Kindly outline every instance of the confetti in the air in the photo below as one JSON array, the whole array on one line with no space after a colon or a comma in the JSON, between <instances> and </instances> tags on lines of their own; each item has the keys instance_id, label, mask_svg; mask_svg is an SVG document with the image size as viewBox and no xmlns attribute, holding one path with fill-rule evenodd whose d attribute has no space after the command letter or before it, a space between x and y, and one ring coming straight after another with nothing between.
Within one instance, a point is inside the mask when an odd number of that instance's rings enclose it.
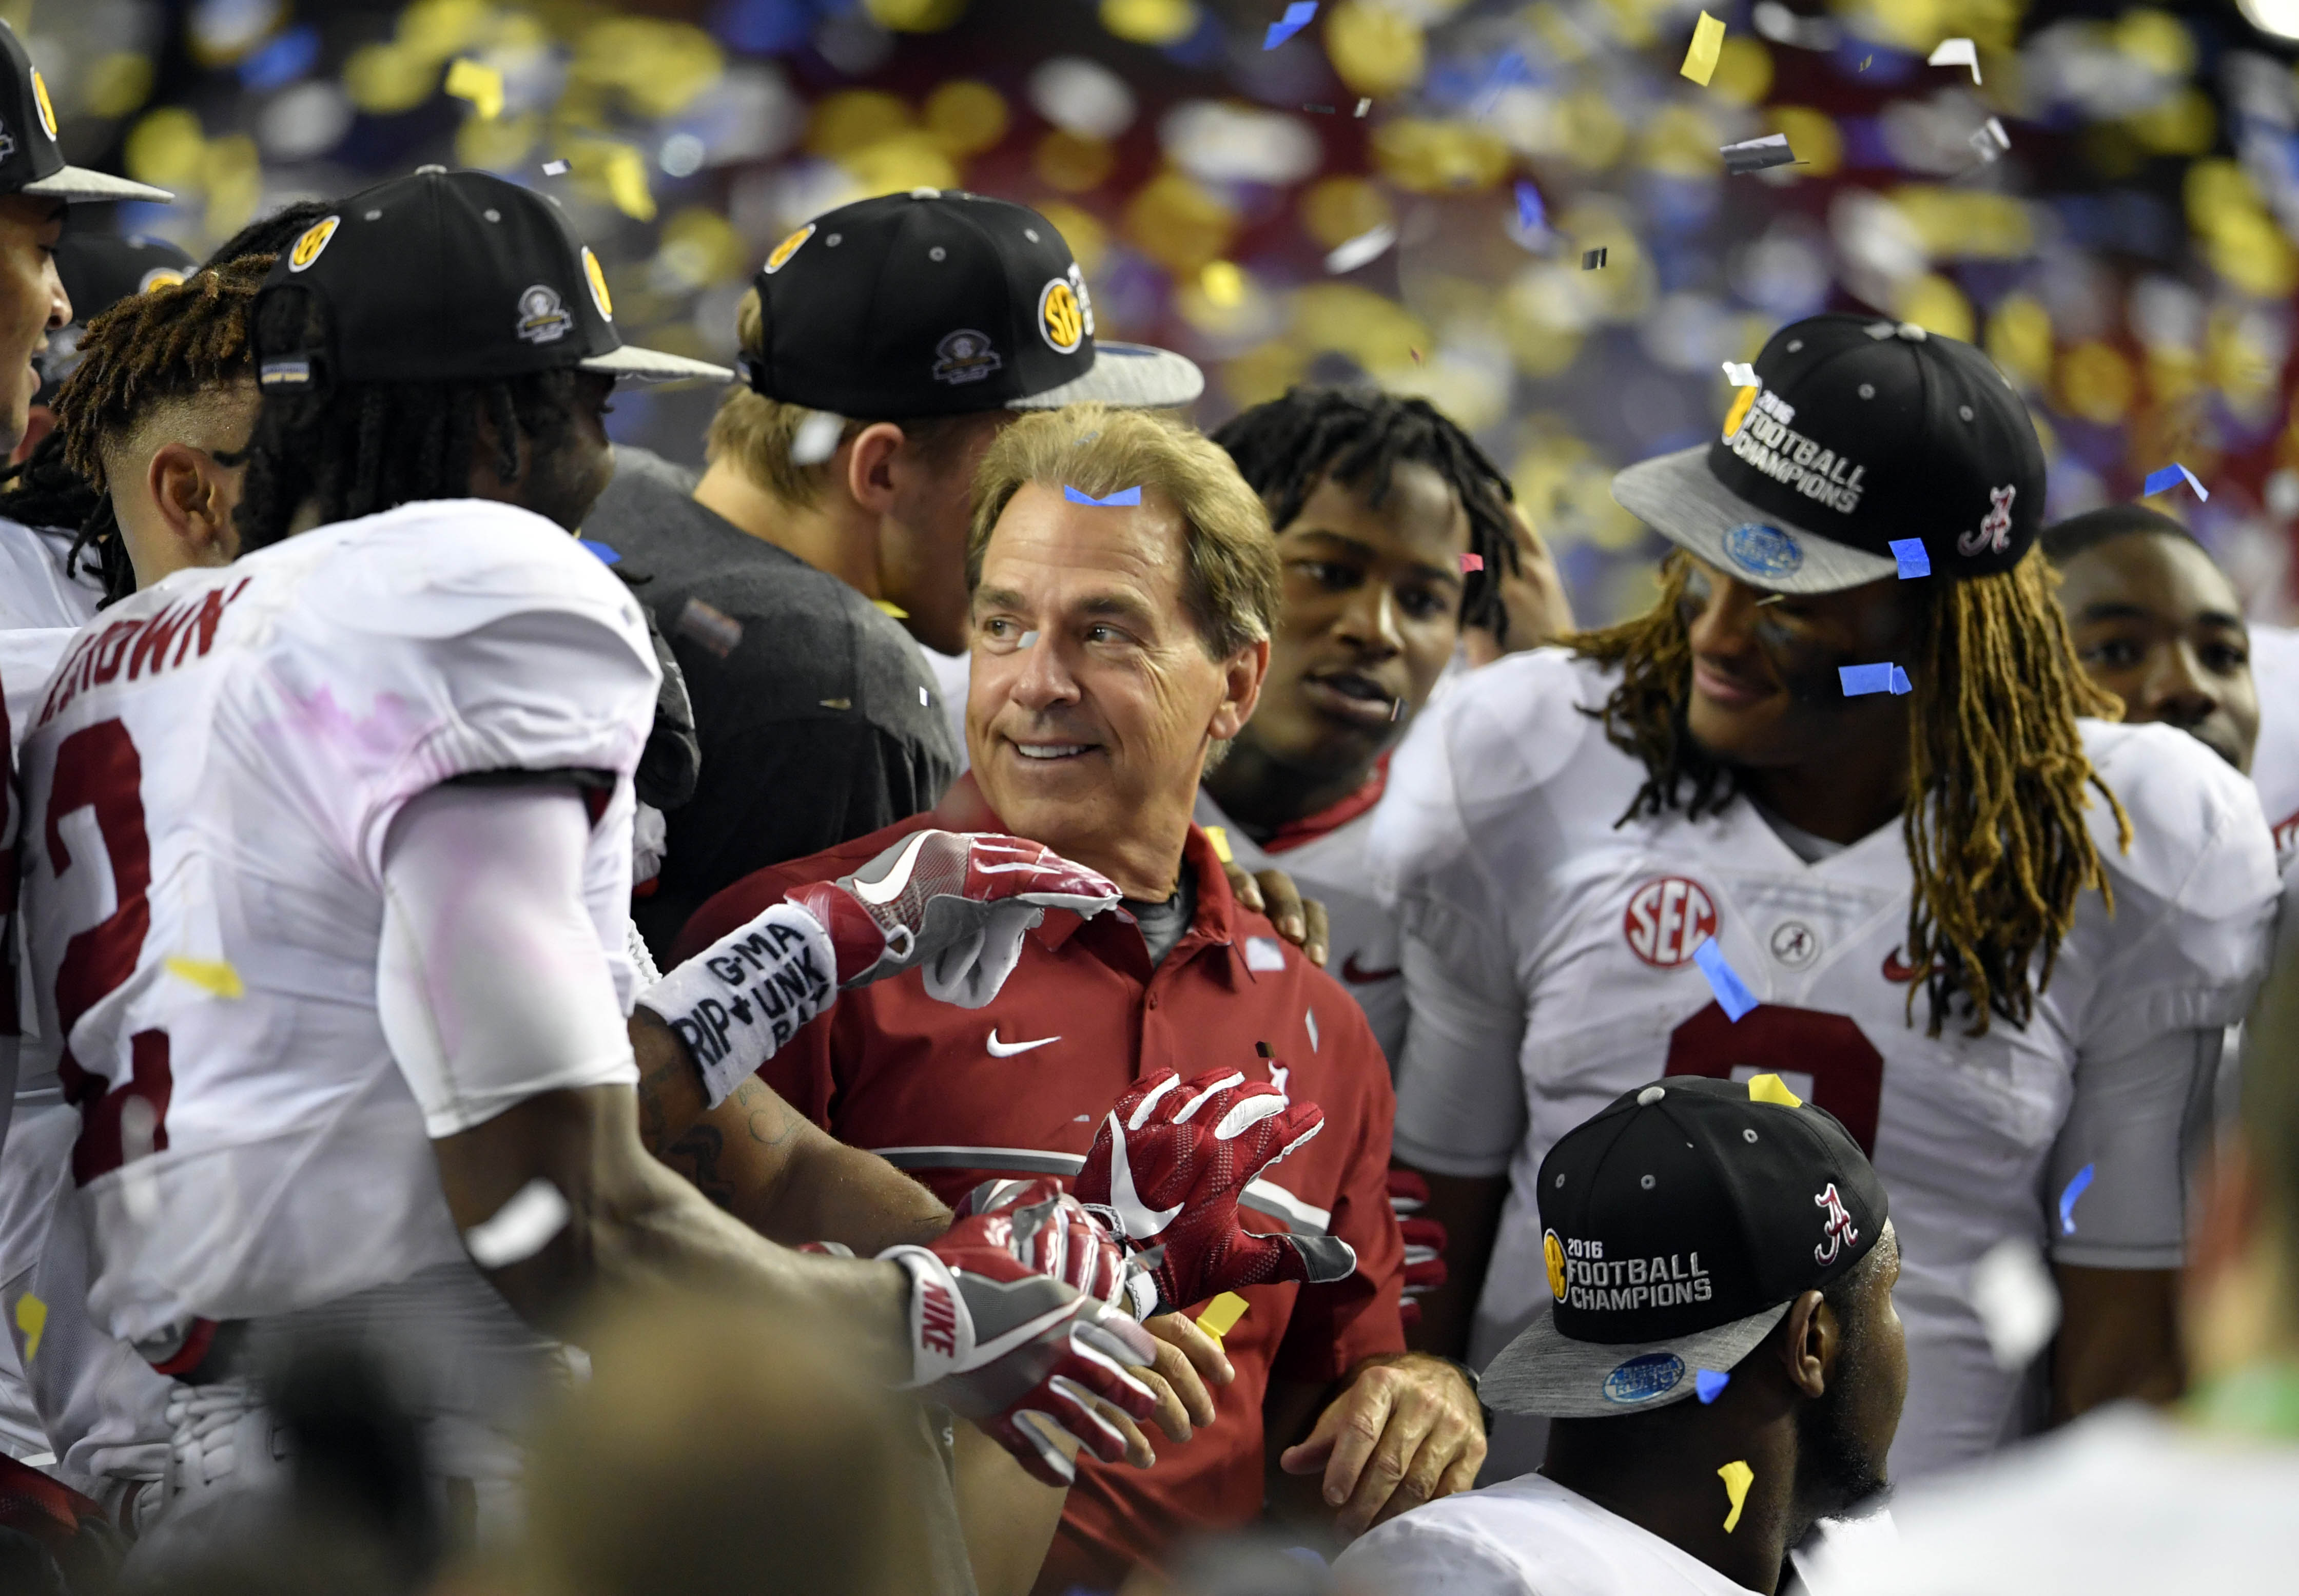
<instances>
[{"instance_id":1,"label":"confetti in the air","mask_svg":"<svg viewBox=\"0 0 2299 1596\"><path fill-rule=\"evenodd\" d=\"M1762 386L1751 364L1727 361L1721 363L1729 381L1736 387L1755 387Z\"/></svg>"},{"instance_id":2,"label":"confetti in the air","mask_svg":"<svg viewBox=\"0 0 2299 1596\"><path fill-rule=\"evenodd\" d=\"M1336 108L1332 105L1304 103L1303 111L1310 113L1330 115L1334 113Z\"/></svg>"},{"instance_id":3,"label":"confetti in the air","mask_svg":"<svg viewBox=\"0 0 2299 1596\"><path fill-rule=\"evenodd\" d=\"M1980 1324L1996 1367L2009 1373L2023 1369L2049 1342L2060 1322L2062 1305L2049 1267L2033 1243L2022 1236L2001 1241L1980 1257L1970 1276L1968 1298Z\"/></svg>"},{"instance_id":4,"label":"confetti in the air","mask_svg":"<svg viewBox=\"0 0 2299 1596\"><path fill-rule=\"evenodd\" d=\"M1883 693L1900 694L1912 691L1912 685L1902 669L1890 662L1838 668L1843 694L1848 697Z\"/></svg>"},{"instance_id":5,"label":"confetti in the air","mask_svg":"<svg viewBox=\"0 0 2299 1596\"><path fill-rule=\"evenodd\" d=\"M1393 702L1390 719L1393 724L1397 722L1401 719L1404 705L1401 699Z\"/></svg>"},{"instance_id":6,"label":"confetti in the air","mask_svg":"<svg viewBox=\"0 0 2299 1596\"><path fill-rule=\"evenodd\" d=\"M1423 357L1417 347L1409 347L1408 353L1413 361L1417 364L1423 363Z\"/></svg>"},{"instance_id":7,"label":"confetti in the air","mask_svg":"<svg viewBox=\"0 0 2299 1596\"><path fill-rule=\"evenodd\" d=\"M539 1176L525 1185L493 1217L464 1232L463 1240L473 1260L485 1269L502 1268L529 1259L543 1250L567 1225L572 1211L557 1185Z\"/></svg>"},{"instance_id":8,"label":"confetti in the air","mask_svg":"<svg viewBox=\"0 0 2299 1596\"><path fill-rule=\"evenodd\" d=\"M1035 630L1028 630L1024 633L1018 641L1018 648L1026 649L1033 647L1041 635Z\"/></svg>"},{"instance_id":9,"label":"confetti in the air","mask_svg":"<svg viewBox=\"0 0 2299 1596\"><path fill-rule=\"evenodd\" d=\"M636 148L627 145L615 145L609 156L604 174L610 197L619 211L639 221L651 221L658 212L649 184L646 161Z\"/></svg>"},{"instance_id":10,"label":"confetti in the air","mask_svg":"<svg viewBox=\"0 0 2299 1596\"><path fill-rule=\"evenodd\" d=\"M555 159L544 163L542 170L545 176L563 176L569 170L569 163L564 160Z\"/></svg>"},{"instance_id":11,"label":"confetti in the air","mask_svg":"<svg viewBox=\"0 0 2299 1596\"><path fill-rule=\"evenodd\" d=\"M1372 102L1371 97L1363 97L1358 101L1354 115L1358 118L1363 118L1368 113Z\"/></svg>"},{"instance_id":12,"label":"confetti in the air","mask_svg":"<svg viewBox=\"0 0 2299 1596\"><path fill-rule=\"evenodd\" d=\"M167 972L215 996L228 1000L237 1000L245 996L245 985L237 968L229 961L200 960L178 956L168 956L162 962Z\"/></svg>"},{"instance_id":13,"label":"confetti in the air","mask_svg":"<svg viewBox=\"0 0 2299 1596\"><path fill-rule=\"evenodd\" d=\"M1588 270L1602 269L1606 266L1608 250L1601 246L1583 252L1581 259L1581 270Z\"/></svg>"},{"instance_id":14,"label":"confetti in the air","mask_svg":"<svg viewBox=\"0 0 2299 1596\"><path fill-rule=\"evenodd\" d=\"M842 436L843 422L842 418L832 412L817 411L810 413L795 431L790 451L792 463L803 468L828 461L835 453Z\"/></svg>"},{"instance_id":15,"label":"confetti in the air","mask_svg":"<svg viewBox=\"0 0 2299 1596\"><path fill-rule=\"evenodd\" d=\"M1514 185L1519 226L1526 233L1535 235L1545 233L1547 229L1545 205L1539 192L1531 183L1520 180Z\"/></svg>"},{"instance_id":16,"label":"confetti in the air","mask_svg":"<svg viewBox=\"0 0 2299 1596\"><path fill-rule=\"evenodd\" d=\"M1224 1292L1212 1300L1196 1321L1199 1326L1217 1340L1224 1336L1249 1312L1249 1301L1234 1292Z\"/></svg>"},{"instance_id":17,"label":"confetti in the air","mask_svg":"<svg viewBox=\"0 0 2299 1596\"><path fill-rule=\"evenodd\" d=\"M1729 1374L1703 1368L1696 1371L1696 1390L1699 1401L1705 1405L1713 1403L1727 1386L1730 1380Z\"/></svg>"},{"instance_id":18,"label":"confetti in the air","mask_svg":"<svg viewBox=\"0 0 2299 1596\"><path fill-rule=\"evenodd\" d=\"M1934 66L1965 66L1970 69L1973 83L1977 86L1982 82L1974 41L1967 37L1944 39L1936 46L1928 58L1928 64Z\"/></svg>"},{"instance_id":19,"label":"confetti in the air","mask_svg":"<svg viewBox=\"0 0 2299 1596\"><path fill-rule=\"evenodd\" d=\"M1719 1006L1733 1024L1758 1006L1758 1002L1727 960L1714 937L1710 936L1695 951L1694 960L1708 981Z\"/></svg>"},{"instance_id":20,"label":"confetti in the air","mask_svg":"<svg viewBox=\"0 0 2299 1596\"><path fill-rule=\"evenodd\" d=\"M1274 49L1305 28L1315 16L1317 6L1314 0L1295 0L1288 4L1282 19L1268 25L1265 39L1264 50Z\"/></svg>"},{"instance_id":21,"label":"confetti in the air","mask_svg":"<svg viewBox=\"0 0 2299 1596\"><path fill-rule=\"evenodd\" d=\"M1896 563L1898 578L1903 580L1928 577L1931 569L1927 548L1920 538L1890 540L1888 545Z\"/></svg>"},{"instance_id":22,"label":"confetti in the air","mask_svg":"<svg viewBox=\"0 0 2299 1596\"><path fill-rule=\"evenodd\" d=\"M48 1312L46 1302L36 1294L28 1292L17 1303L14 1311L15 1324L24 1336L23 1361L29 1365L37 1356Z\"/></svg>"},{"instance_id":23,"label":"confetti in the air","mask_svg":"<svg viewBox=\"0 0 2299 1596\"><path fill-rule=\"evenodd\" d=\"M1724 22L1701 11L1680 74L1703 87L1708 86L1719 62L1726 30Z\"/></svg>"},{"instance_id":24,"label":"confetti in the air","mask_svg":"<svg viewBox=\"0 0 2299 1596\"><path fill-rule=\"evenodd\" d=\"M621 559L619 553L605 543L587 538L577 538L578 544L604 564L611 566L620 563Z\"/></svg>"},{"instance_id":25,"label":"confetti in the air","mask_svg":"<svg viewBox=\"0 0 2299 1596\"><path fill-rule=\"evenodd\" d=\"M1735 1529L1741 1515L1746 1498L1754 1478L1753 1468L1744 1460L1735 1460L1721 1467L1716 1472L1723 1483L1730 1504L1730 1510L1723 1522L1723 1526L1728 1534Z\"/></svg>"},{"instance_id":26,"label":"confetti in the air","mask_svg":"<svg viewBox=\"0 0 2299 1596\"><path fill-rule=\"evenodd\" d=\"M1225 865L1232 862L1233 856L1224 827L1208 826L1202 828L1218 860Z\"/></svg>"},{"instance_id":27,"label":"confetti in the air","mask_svg":"<svg viewBox=\"0 0 2299 1596\"><path fill-rule=\"evenodd\" d=\"M1764 1072L1754 1075L1747 1083L1748 1100L1794 1109L1803 1107L1803 1100L1795 1093L1777 1073Z\"/></svg>"},{"instance_id":28,"label":"confetti in the air","mask_svg":"<svg viewBox=\"0 0 2299 1596\"><path fill-rule=\"evenodd\" d=\"M698 598L689 597L675 622L675 629L720 657L726 657L740 644L744 631L739 621Z\"/></svg>"},{"instance_id":29,"label":"confetti in the air","mask_svg":"<svg viewBox=\"0 0 2299 1596\"><path fill-rule=\"evenodd\" d=\"M1328 254L1324 265L1328 274L1344 274L1364 266L1385 253L1396 244L1398 235L1392 225L1382 223L1342 243Z\"/></svg>"},{"instance_id":30,"label":"confetti in the air","mask_svg":"<svg viewBox=\"0 0 2299 1596\"><path fill-rule=\"evenodd\" d=\"M1863 57L1858 67L1857 71L1861 72L1866 71L1872 63L1873 56L1872 54Z\"/></svg>"},{"instance_id":31,"label":"confetti in the air","mask_svg":"<svg viewBox=\"0 0 2299 1596\"><path fill-rule=\"evenodd\" d=\"M2011 147L2008 135L1998 118L1991 116L1983 126L1971 133L1968 141L1985 164L1993 162Z\"/></svg>"},{"instance_id":32,"label":"confetti in the air","mask_svg":"<svg viewBox=\"0 0 2299 1596\"><path fill-rule=\"evenodd\" d=\"M2193 472L2183 465L2176 462L2149 474L2144 482L2142 496L2152 496L2177 486L2183 480L2194 490L2199 500L2208 501L2209 492Z\"/></svg>"},{"instance_id":33,"label":"confetti in the air","mask_svg":"<svg viewBox=\"0 0 2299 1596\"><path fill-rule=\"evenodd\" d=\"M921 707L931 707L931 700L928 689L922 686L917 690Z\"/></svg>"},{"instance_id":34,"label":"confetti in the air","mask_svg":"<svg viewBox=\"0 0 2299 1596\"><path fill-rule=\"evenodd\" d=\"M1286 967L1282 945L1274 938L1260 936L1249 936L1245 943L1245 960L1249 970L1266 973L1284 970Z\"/></svg>"},{"instance_id":35,"label":"confetti in the air","mask_svg":"<svg viewBox=\"0 0 2299 1596\"><path fill-rule=\"evenodd\" d=\"M1481 555L1474 553L1465 552L1458 556L1459 569L1462 574L1481 571L1484 568L1484 562Z\"/></svg>"},{"instance_id":36,"label":"confetti in the air","mask_svg":"<svg viewBox=\"0 0 2299 1596\"><path fill-rule=\"evenodd\" d=\"M909 611L891 600L878 598L871 601L874 606L891 618L897 620L905 620L909 619Z\"/></svg>"},{"instance_id":37,"label":"confetti in the air","mask_svg":"<svg viewBox=\"0 0 2299 1596\"><path fill-rule=\"evenodd\" d=\"M1104 497L1096 497L1066 484L1064 490L1066 499L1072 503L1100 507L1139 506L1141 503L1141 488L1138 486L1117 490Z\"/></svg>"},{"instance_id":38,"label":"confetti in the air","mask_svg":"<svg viewBox=\"0 0 2299 1596\"><path fill-rule=\"evenodd\" d=\"M500 70L464 57L450 63L444 87L449 96L469 101L480 120L494 121L501 116L504 104L504 79Z\"/></svg>"},{"instance_id":39,"label":"confetti in the air","mask_svg":"<svg viewBox=\"0 0 2299 1596\"><path fill-rule=\"evenodd\" d=\"M1797 162L1785 134L1773 134L1719 147L1720 153L1729 175L1745 175L1771 168Z\"/></svg>"},{"instance_id":40,"label":"confetti in the air","mask_svg":"<svg viewBox=\"0 0 2299 1596\"><path fill-rule=\"evenodd\" d=\"M2062 1234L2074 1234L2077 1228L2074 1218L2074 1208L2095 1178L2095 1165L2087 1163L2080 1168L2060 1196L2058 1209Z\"/></svg>"}]
</instances>

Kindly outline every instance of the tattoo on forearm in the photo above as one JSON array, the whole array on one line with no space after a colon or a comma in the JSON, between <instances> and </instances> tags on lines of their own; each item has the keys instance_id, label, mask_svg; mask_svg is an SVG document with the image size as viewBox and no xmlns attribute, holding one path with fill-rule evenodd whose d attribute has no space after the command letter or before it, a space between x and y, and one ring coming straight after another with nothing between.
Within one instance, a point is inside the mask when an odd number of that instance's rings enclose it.
<instances>
[{"instance_id":1,"label":"tattoo on forearm","mask_svg":"<svg viewBox=\"0 0 2299 1596\"><path fill-rule=\"evenodd\" d=\"M760 1146L780 1147L797 1135L801 1123L775 1093L751 1079L739 1084L734 1095L737 1104L746 1111L746 1121L751 1139Z\"/></svg>"},{"instance_id":2,"label":"tattoo on forearm","mask_svg":"<svg viewBox=\"0 0 2299 1596\"><path fill-rule=\"evenodd\" d=\"M724 1150L721 1133L713 1126L702 1123L693 1127L665 1151L660 1160L689 1181L713 1203L732 1213L735 1193L733 1184L720 1176L719 1164Z\"/></svg>"}]
</instances>

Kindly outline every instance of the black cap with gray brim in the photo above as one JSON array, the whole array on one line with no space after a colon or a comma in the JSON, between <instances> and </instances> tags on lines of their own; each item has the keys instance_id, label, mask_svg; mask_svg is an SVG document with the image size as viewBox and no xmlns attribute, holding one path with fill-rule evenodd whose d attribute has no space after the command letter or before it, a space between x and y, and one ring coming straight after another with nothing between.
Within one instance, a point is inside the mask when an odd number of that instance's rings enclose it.
<instances>
[{"instance_id":1,"label":"black cap with gray brim","mask_svg":"<svg viewBox=\"0 0 2299 1596\"><path fill-rule=\"evenodd\" d=\"M1800 1293L1833 1284L1864 1257L1889 1221L1885 1192L1863 1151L1839 1122L1767 1073L1745 1083L1685 1075L1629 1092L1561 1139L1543 1160L1538 1178L1546 1275L1554 1301L1484 1369L1481 1399L1495 1410L1562 1417L1607 1417L1672 1404L1697 1392L1701 1370L1726 1375L1770 1335Z\"/></svg>"},{"instance_id":2,"label":"black cap with gray brim","mask_svg":"<svg viewBox=\"0 0 2299 1596\"><path fill-rule=\"evenodd\" d=\"M1776 331L1753 365L1755 383L1738 387L1719 440L1645 461L1615 475L1613 496L1647 524L1711 566L1754 587L1792 594L1825 594L1900 575L1895 546L1920 541L1932 578L1951 580L2010 570L2030 548L2044 522L2045 462L2028 411L2008 382L1979 350L1908 323L1845 314L1813 316Z\"/></svg>"},{"instance_id":3,"label":"black cap with gray brim","mask_svg":"<svg viewBox=\"0 0 2299 1596\"><path fill-rule=\"evenodd\" d=\"M127 200L167 203L175 197L167 190L67 164L58 144L56 120L46 84L12 27L0 21L0 193L17 193L70 202L109 202Z\"/></svg>"}]
</instances>

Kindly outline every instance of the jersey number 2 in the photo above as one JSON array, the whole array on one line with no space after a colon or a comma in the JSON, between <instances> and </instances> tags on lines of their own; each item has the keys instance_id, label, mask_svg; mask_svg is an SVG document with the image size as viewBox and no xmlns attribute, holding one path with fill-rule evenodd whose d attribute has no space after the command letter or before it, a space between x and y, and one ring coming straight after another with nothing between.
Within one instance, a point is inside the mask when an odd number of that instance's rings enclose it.
<instances>
[{"instance_id":1,"label":"jersey number 2","mask_svg":"<svg viewBox=\"0 0 2299 1596\"><path fill-rule=\"evenodd\" d=\"M149 1029L129 1037L130 1079L113 1090L108 1076L87 1070L73 1057L68 1039L75 1024L92 1007L128 980L139 960L149 928L150 849L140 794L140 759L124 723L113 719L77 730L59 745L48 798L44 841L50 869L60 882L75 862L58 826L63 817L83 808L91 810L114 884L115 907L107 919L70 938L56 974L55 998L62 1034L67 1038L59 1069L66 1098L81 1110L82 1129L72 1157L75 1181L82 1185L125 1162L122 1118L131 1101L140 1101L149 1112L151 1152L166 1148L165 1117L171 1089L169 1036L163 1030Z\"/></svg>"},{"instance_id":2,"label":"jersey number 2","mask_svg":"<svg viewBox=\"0 0 2299 1596\"><path fill-rule=\"evenodd\" d=\"M1850 1017L1766 1003L1748 1011L1736 1025L1714 1002L1680 1025L1672 1035L1664 1074L1732 1079L1736 1072L1798 1071L1811 1076L1813 1101L1838 1118L1864 1152L1872 1156L1880 1107L1883 1060Z\"/></svg>"}]
</instances>

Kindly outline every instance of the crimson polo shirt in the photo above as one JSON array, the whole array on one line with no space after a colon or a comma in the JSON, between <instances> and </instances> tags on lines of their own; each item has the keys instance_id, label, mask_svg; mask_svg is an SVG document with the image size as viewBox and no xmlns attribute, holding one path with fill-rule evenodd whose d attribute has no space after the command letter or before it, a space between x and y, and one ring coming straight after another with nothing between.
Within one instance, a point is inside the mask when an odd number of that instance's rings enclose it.
<instances>
[{"instance_id":1,"label":"crimson polo shirt","mask_svg":"<svg viewBox=\"0 0 2299 1596\"><path fill-rule=\"evenodd\" d=\"M1185 1080L1215 1068L1235 1068L1324 1110L1324 1132L1268 1170L1241 1198L1249 1228L1338 1234L1357 1250L1357 1271L1333 1285L1264 1284L1243 1292L1250 1308L1224 1340L1237 1379L1215 1393L1217 1420L1180 1446L1160 1442L1152 1469L1083 1462L1038 1588L1113 1588L1133 1562L1157 1564L1170 1543L1192 1532L1236 1526L1257 1517L1264 1494L1261 1401L1272 1378L1324 1384L1371 1356L1404 1350L1399 1309L1404 1251L1385 1191L1394 1106L1388 1066L1355 1001L1261 917L1238 906L1208 838L1193 826L1183 855L1199 889L1192 924L1154 970L1139 929L1121 910L1087 919L1057 910L1026 937L1020 964L989 1006L970 1010L927 998L918 970L850 992L762 1068L760 1076L831 1135L909 1169L949 1203L992 1175L1075 1176L1104 1115L1139 1077L1171 1068ZM686 959L804 883L844 876L916 829L1002 830L967 776L935 810L807 858L757 871L712 897L685 927L676 956Z\"/></svg>"}]
</instances>

